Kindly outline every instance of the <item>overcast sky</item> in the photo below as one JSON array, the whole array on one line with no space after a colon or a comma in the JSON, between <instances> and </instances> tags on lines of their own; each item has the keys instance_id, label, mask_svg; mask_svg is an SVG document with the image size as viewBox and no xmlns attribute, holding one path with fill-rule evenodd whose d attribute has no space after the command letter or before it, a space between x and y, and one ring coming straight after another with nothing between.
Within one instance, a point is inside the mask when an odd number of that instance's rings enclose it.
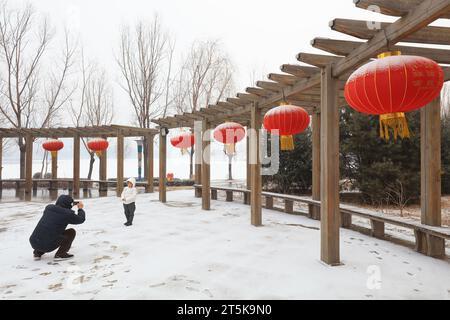
<instances>
[{"instance_id":1,"label":"overcast sky","mask_svg":"<svg viewBox=\"0 0 450 320\"><path fill-rule=\"evenodd\" d=\"M111 78L115 81L120 80L113 53L117 50L120 29L123 25L132 24L139 20L151 20L155 13L159 13L163 24L177 40L177 57L181 56L190 46L193 41L199 39L220 39L224 48L229 54L237 70L235 77L238 92L242 92L250 83L252 70L261 78L263 73L278 72L282 63L295 63L295 55L300 51L319 52L310 46L310 40L317 36L335 38L347 38L341 34L331 31L327 24L334 18L380 19L381 15L355 8L351 0L315 0L311 1L291 0L270 1L266 0L136 0L29 0L39 11L47 14L54 26L61 30L65 25L80 35L86 54L93 58L106 67ZM117 110L129 103L120 88L115 85L115 102ZM121 117L114 122L125 122L129 120ZM384 21L392 21L391 17L383 16Z\"/></svg>"}]
</instances>

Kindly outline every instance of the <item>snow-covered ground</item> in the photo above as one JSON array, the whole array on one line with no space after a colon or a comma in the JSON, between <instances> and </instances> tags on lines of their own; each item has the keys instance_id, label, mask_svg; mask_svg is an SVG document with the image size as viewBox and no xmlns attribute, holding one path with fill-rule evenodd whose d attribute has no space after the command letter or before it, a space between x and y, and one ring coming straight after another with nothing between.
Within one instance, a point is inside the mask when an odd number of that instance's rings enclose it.
<instances>
[{"instance_id":1,"label":"snow-covered ground","mask_svg":"<svg viewBox=\"0 0 450 320\"><path fill-rule=\"evenodd\" d=\"M319 261L319 222L270 210L263 210L264 226L257 228L250 226L249 207L236 202L213 201L211 212L202 211L200 199L193 198L193 190L168 192L168 204L159 204L157 194L139 195L134 226L125 228L121 203L114 197L86 200L87 221L83 225L75 227L78 233L71 251L76 256L73 260L54 262L52 254L45 255L41 261L34 261L28 239L44 208L43 203L0 203L0 299L360 299L450 299L450 262L421 255L408 248L366 236L350 230L341 230L341 253L343 266L329 267Z\"/></svg>"}]
</instances>

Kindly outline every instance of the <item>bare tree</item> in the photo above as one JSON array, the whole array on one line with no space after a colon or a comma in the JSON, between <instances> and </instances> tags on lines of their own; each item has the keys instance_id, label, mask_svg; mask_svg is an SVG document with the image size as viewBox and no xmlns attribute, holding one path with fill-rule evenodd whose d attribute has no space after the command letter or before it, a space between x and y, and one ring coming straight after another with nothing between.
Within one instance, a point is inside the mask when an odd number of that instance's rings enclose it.
<instances>
[{"instance_id":1,"label":"bare tree","mask_svg":"<svg viewBox=\"0 0 450 320\"><path fill-rule=\"evenodd\" d=\"M221 48L218 41L198 41L193 44L182 68L176 87L174 102L178 113L198 111L201 107L206 107L212 103L216 103L229 94L233 87L233 81L232 77L233 69L231 61ZM194 148L190 148L190 176L192 179L193 173L193 162Z\"/></svg>"},{"instance_id":2,"label":"bare tree","mask_svg":"<svg viewBox=\"0 0 450 320\"><path fill-rule=\"evenodd\" d=\"M0 5L0 71L0 112L7 121L7 125L17 128L26 128L34 126L43 127L48 127L55 118L59 110L69 99L71 93L65 86L68 74L71 67L74 50L68 35L66 32L65 45L60 66L58 62L56 67L60 69L47 75L43 73L43 60L53 36L49 23L44 17L39 20L31 4L19 9L11 9L5 0ZM25 143L23 137L19 137L18 142L20 150L20 177L24 179L25 171ZM45 70L54 70L54 64L47 66Z\"/></svg>"},{"instance_id":3,"label":"bare tree","mask_svg":"<svg viewBox=\"0 0 450 320\"><path fill-rule=\"evenodd\" d=\"M403 212L407 205L410 200L410 198L406 196L403 184L398 178L395 182L390 184L386 186L385 192L387 197L387 202L389 202L393 204L398 208L400 212L400 216L403 217Z\"/></svg>"},{"instance_id":4,"label":"bare tree","mask_svg":"<svg viewBox=\"0 0 450 320\"><path fill-rule=\"evenodd\" d=\"M111 124L114 118L113 91L109 81L105 70L93 63L86 63L84 53L82 53L81 62L81 79L78 88L78 97L76 103L72 103L71 112L73 124L78 127L83 126L98 126ZM95 161L95 153L88 148L86 139L82 138L82 142L90 157L89 169L87 178L89 181L92 177L93 168Z\"/></svg>"}]
</instances>

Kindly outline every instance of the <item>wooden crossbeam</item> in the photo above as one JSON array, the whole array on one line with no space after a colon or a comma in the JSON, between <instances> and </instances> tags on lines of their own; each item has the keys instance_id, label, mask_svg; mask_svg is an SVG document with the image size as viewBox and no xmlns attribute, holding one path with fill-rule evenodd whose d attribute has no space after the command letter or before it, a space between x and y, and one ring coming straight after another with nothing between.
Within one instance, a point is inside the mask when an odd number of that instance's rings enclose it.
<instances>
[{"instance_id":1,"label":"wooden crossbeam","mask_svg":"<svg viewBox=\"0 0 450 320\"><path fill-rule=\"evenodd\" d=\"M248 102L240 99L238 98L226 98L227 102L240 106L244 106L248 104Z\"/></svg>"},{"instance_id":2,"label":"wooden crossbeam","mask_svg":"<svg viewBox=\"0 0 450 320\"><path fill-rule=\"evenodd\" d=\"M423 0L397 0L393 1L387 0L354 0L355 6L359 8L368 10L372 11L376 11L386 15L395 16L403 16L409 13L413 9L422 3ZM450 18L450 12L443 12L442 15L443 18Z\"/></svg>"},{"instance_id":3,"label":"wooden crossbeam","mask_svg":"<svg viewBox=\"0 0 450 320\"><path fill-rule=\"evenodd\" d=\"M386 46L393 45L424 27L439 18L442 13L450 10L450 0L425 0L406 15L377 33L371 40L363 44L349 55L337 63L333 67L332 76L336 78L352 69L357 65L369 59L378 53L382 52Z\"/></svg>"},{"instance_id":4,"label":"wooden crossbeam","mask_svg":"<svg viewBox=\"0 0 450 320\"><path fill-rule=\"evenodd\" d=\"M275 92L280 92L283 90L284 86L280 84L275 82L261 81L257 81L256 85L264 89Z\"/></svg>"},{"instance_id":5,"label":"wooden crossbeam","mask_svg":"<svg viewBox=\"0 0 450 320\"><path fill-rule=\"evenodd\" d=\"M333 54L339 55L346 56L358 48L364 42L353 41L339 40L319 38L315 38L312 42L312 46L318 49L326 51ZM438 63L450 64L450 50L439 49L435 49L419 47L404 46L394 45L389 48L390 51L400 51L406 55L416 55L426 57L435 61ZM449 39L450 37L450 28L449 30Z\"/></svg>"},{"instance_id":6,"label":"wooden crossbeam","mask_svg":"<svg viewBox=\"0 0 450 320\"><path fill-rule=\"evenodd\" d=\"M268 76L268 79L281 84L282 85L291 85L295 83L295 82L299 80L296 76L279 74L274 73L270 73Z\"/></svg>"},{"instance_id":7,"label":"wooden crossbeam","mask_svg":"<svg viewBox=\"0 0 450 320\"><path fill-rule=\"evenodd\" d=\"M259 95L248 93L237 93L237 97L248 102L257 101L259 101L261 99Z\"/></svg>"},{"instance_id":8,"label":"wooden crossbeam","mask_svg":"<svg viewBox=\"0 0 450 320\"><path fill-rule=\"evenodd\" d=\"M315 74L319 74L320 70L320 69L316 67L304 66L288 64L283 64L280 68L280 70L284 72L295 76L298 78L302 78L309 77Z\"/></svg>"},{"instance_id":9,"label":"wooden crossbeam","mask_svg":"<svg viewBox=\"0 0 450 320\"><path fill-rule=\"evenodd\" d=\"M343 57L325 55L313 54L300 52L302 53L298 53L296 57L298 61L315 66L321 68L325 67L326 66L331 63L333 63L337 61Z\"/></svg>"},{"instance_id":10,"label":"wooden crossbeam","mask_svg":"<svg viewBox=\"0 0 450 320\"><path fill-rule=\"evenodd\" d=\"M252 87L247 87L246 90L246 92L262 97L267 97L271 95L273 93L269 91L264 89Z\"/></svg>"},{"instance_id":11,"label":"wooden crossbeam","mask_svg":"<svg viewBox=\"0 0 450 320\"><path fill-rule=\"evenodd\" d=\"M335 31L361 39L368 40L372 39L379 31L379 30L373 28L369 28L368 25L372 25L374 22L360 20L340 19L335 19L330 22L330 28ZM446 45L450 45L450 28L434 26L427 26L401 39L401 42ZM391 23L380 22L380 26L383 30L392 25Z\"/></svg>"}]
</instances>

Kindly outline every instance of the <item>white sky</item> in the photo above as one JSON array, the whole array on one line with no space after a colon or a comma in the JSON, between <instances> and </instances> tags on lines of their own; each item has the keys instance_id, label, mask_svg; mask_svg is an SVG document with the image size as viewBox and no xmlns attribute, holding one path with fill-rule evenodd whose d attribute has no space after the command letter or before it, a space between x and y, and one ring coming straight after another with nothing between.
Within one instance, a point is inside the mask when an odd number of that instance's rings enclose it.
<instances>
[{"instance_id":1,"label":"white sky","mask_svg":"<svg viewBox=\"0 0 450 320\"><path fill-rule=\"evenodd\" d=\"M328 22L334 18L350 18L364 20L377 20L392 21L392 17L383 16L356 8L351 0L317 0L313 1L287 0L271 1L267 0L93 0L29 0L39 11L46 13L54 26L61 31L64 25L79 33L87 55L106 67L111 78L116 82L120 80L113 54L117 48L120 29L122 25L133 23L139 20L151 20L155 12L161 16L163 25L177 40L176 56L179 58L190 46L193 41L199 39L220 39L224 48L229 54L237 70L235 77L237 90L242 93L250 84L251 73L255 71L258 79L262 79L268 72L279 72L279 67L284 63L296 63L295 56L299 51L322 53L312 48L309 41L315 37L349 38L329 29ZM116 115L124 106L129 110L129 103L125 94L115 85L115 95ZM115 123L123 123L130 120L122 116L115 119ZM15 3L23 0L11 0Z\"/></svg>"}]
</instances>

